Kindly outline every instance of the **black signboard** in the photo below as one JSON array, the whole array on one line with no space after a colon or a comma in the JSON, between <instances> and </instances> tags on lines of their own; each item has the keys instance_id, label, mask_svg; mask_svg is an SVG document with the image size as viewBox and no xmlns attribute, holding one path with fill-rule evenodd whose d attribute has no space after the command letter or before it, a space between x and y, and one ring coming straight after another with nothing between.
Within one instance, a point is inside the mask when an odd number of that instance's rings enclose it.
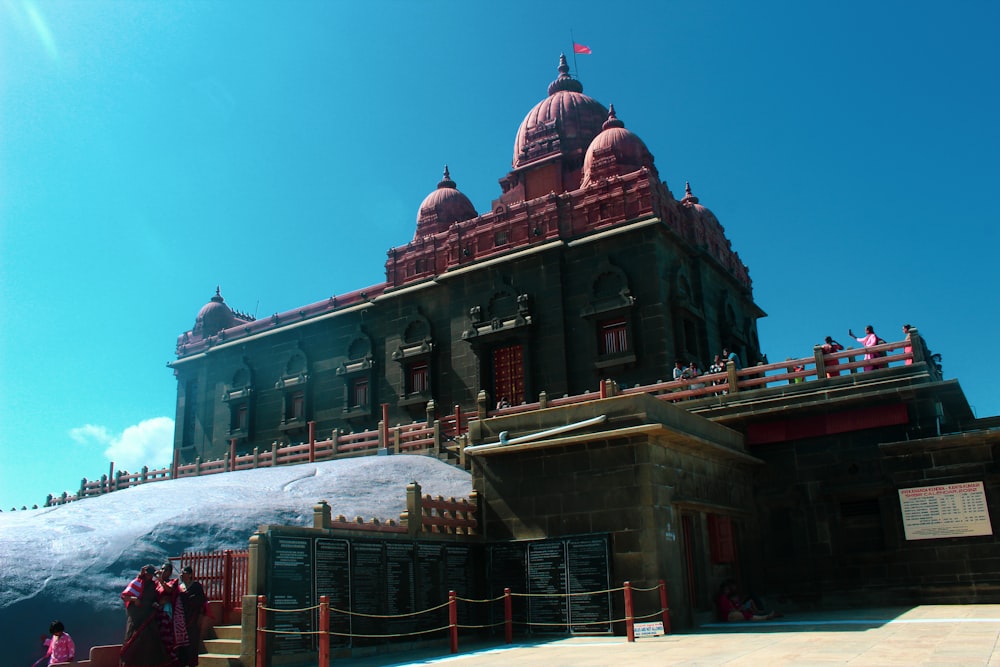
<instances>
[{"instance_id":1,"label":"black signboard","mask_svg":"<svg viewBox=\"0 0 1000 667\"><path fill-rule=\"evenodd\" d=\"M305 538L275 536L271 543L272 557L269 585L270 596L269 607L276 610L296 610L272 612L269 625L275 632L268 644L273 655L293 654L311 651L313 646L312 634L299 634L313 631L313 615L309 609L314 605L312 581L312 558L311 539Z\"/></svg>"},{"instance_id":2,"label":"black signboard","mask_svg":"<svg viewBox=\"0 0 1000 667\"><path fill-rule=\"evenodd\" d=\"M387 633L403 635L411 634L417 629L416 617L411 615L416 610L414 604L415 591L414 570L414 546L410 543L397 543L387 542L385 546L386 588L386 614L399 617L387 619L385 626Z\"/></svg>"},{"instance_id":3,"label":"black signboard","mask_svg":"<svg viewBox=\"0 0 1000 667\"><path fill-rule=\"evenodd\" d=\"M351 588L352 610L356 615L352 617L352 633L359 635L381 635L388 634L385 629L384 619L378 617L386 615L386 566L383 544L370 542L353 542L351 546L352 556L351 563L352 571ZM374 638L359 638L354 644L369 645L378 641Z\"/></svg>"},{"instance_id":4,"label":"black signboard","mask_svg":"<svg viewBox=\"0 0 1000 667\"><path fill-rule=\"evenodd\" d=\"M447 602L448 587L445 582L445 570L444 547L440 544L418 543L416 547L415 560L416 574L415 598L415 609L421 611L433 609ZM447 609L443 608L432 612L422 613L418 616L416 625L419 630L429 630L447 625ZM422 637L434 636L429 634Z\"/></svg>"},{"instance_id":5,"label":"black signboard","mask_svg":"<svg viewBox=\"0 0 1000 667\"><path fill-rule=\"evenodd\" d=\"M318 603L320 596L326 595L331 609L329 617L330 646L344 646L349 644L350 625L350 616L346 612L351 609L350 586L350 562L349 541L320 538L315 540L315 598Z\"/></svg>"},{"instance_id":6,"label":"black signboard","mask_svg":"<svg viewBox=\"0 0 1000 667\"><path fill-rule=\"evenodd\" d=\"M527 599L522 596L528 592L526 556L526 542L512 542L492 545L490 549L489 570L489 598L494 599L500 598L504 592L504 588L510 588L511 592L517 594L512 599L512 618L515 630L520 631L524 629L528 619L528 610ZM492 623L498 623L504 620L504 604L502 600L492 605Z\"/></svg>"},{"instance_id":7,"label":"black signboard","mask_svg":"<svg viewBox=\"0 0 1000 667\"><path fill-rule=\"evenodd\" d=\"M482 578L481 562L476 556L476 552L470 546L461 544L447 544L445 548L445 579L442 583L443 602L447 601L448 591L454 590L459 598L470 599L479 599L483 597L477 584ZM457 620L460 625L483 625L487 616L487 610L483 605L459 602L457 606ZM447 622L447 609L442 619Z\"/></svg>"},{"instance_id":8,"label":"black signboard","mask_svg":"<svg viewBox=\"0 0 1000 667\"><path fill-rule=\"evenodd\" d=\"M610 587L608 560L608 544L604 537L590 539L579 538L566 541L567 553L569 593L591 593L587 595L574 595L569 598L571 627L573 633L610 633L612 629L610 624L611 612L611 592L600 593L596 591L607 591Z\"/></svg>"},{"instance_id":9,"label":"black signboard","mask_svg":"<svg viewBox=\"0 0 1000 667\"><path fill-rule=\"evenodd\" d=\"M568 630L574 633L611 633L611 594L607 592L610 581L610 564L607 535L492 544L489 548L489 594L492 599L502 596L504 587L509 587L513 593L529 593L528 597L514 595L512 601L512 616L515 631L527 630L532 633L564 633ZM491 621L498 624L504 620L503 602L491 604ZM566 595L569 593L593 593L586 595Z\"/></svg>"},{"instance_id":10,"label":"black signboard","mask_svg":"<svg viewBox=\"0 0 1000 667\"><path fill-rule=\"evenodd\" d=\"M565 633L568 616L568 599L565 595L568 591L566 571L565 545L563 541L546 541L528 543L528 574L529 612L532 633Z\"/></svg>"}]
</instances>

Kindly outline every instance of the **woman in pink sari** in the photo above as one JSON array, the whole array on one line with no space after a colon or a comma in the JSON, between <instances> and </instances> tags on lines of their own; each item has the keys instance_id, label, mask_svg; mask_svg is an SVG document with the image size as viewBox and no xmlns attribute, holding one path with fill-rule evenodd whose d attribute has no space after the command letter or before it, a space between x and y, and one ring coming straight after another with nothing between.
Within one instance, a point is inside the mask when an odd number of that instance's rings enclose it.
<instances>
[{"instance_id":1,"label":"woman in pink sari","mask_svg":"<svg viewBox=\"0 0 1000 667\"><path fill-rule=\"evenodd\" d=\"M860 343L867 349L863 360L868 361L882 355L879 353L872 352L868 349L877 345L879 340L875 333L872 325L866 325L866 333L864 337L856 337L852 330L849 328L849 335ZM876 364L867 364L863 367L865 371L870 371L876 368Z\"/></svg>"}]
</instances>

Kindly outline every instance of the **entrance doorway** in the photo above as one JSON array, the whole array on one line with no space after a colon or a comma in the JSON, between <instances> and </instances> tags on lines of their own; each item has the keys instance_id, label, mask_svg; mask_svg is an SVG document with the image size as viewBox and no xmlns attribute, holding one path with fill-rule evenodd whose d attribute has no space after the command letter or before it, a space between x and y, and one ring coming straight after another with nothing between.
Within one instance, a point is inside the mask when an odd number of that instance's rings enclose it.
<instances>
[{"instance_id":1,"label":"entrance doorway","mask_svg":"<svg viewBox=\"0 0 1000 667\"><path fill-rule=\"evenodd\" d=\"M511 405L519 405L525 401L523 345L518 344L494 348L492 355L493 398L497 401L505 400Z\"/></svg>"}]
</instances>

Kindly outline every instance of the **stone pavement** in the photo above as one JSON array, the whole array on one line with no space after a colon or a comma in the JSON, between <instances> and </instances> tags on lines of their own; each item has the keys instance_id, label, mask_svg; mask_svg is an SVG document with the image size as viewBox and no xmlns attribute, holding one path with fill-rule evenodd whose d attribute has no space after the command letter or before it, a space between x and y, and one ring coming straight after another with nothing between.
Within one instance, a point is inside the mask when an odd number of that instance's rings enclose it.
<instances>
[{"instance_id":1,"label":"stone pavement","mask_svg":"<svg viewBox=\"0 0 1000 667\"><path fill-rule=\"evenodd\" d=\"M442 650L331 661L338 667L446 666L451 667L625 667L663 665L754 665L765 667L780 665L941 665L986 665L1000 667L1000 605L926 605L913 607L797 613L767 622L736 624L710 624L683 634L639 639L630 645L623 637L574 637L483 647L459 646L460 654L448 655L446 646Z\"/></svg>"}]
</instances>

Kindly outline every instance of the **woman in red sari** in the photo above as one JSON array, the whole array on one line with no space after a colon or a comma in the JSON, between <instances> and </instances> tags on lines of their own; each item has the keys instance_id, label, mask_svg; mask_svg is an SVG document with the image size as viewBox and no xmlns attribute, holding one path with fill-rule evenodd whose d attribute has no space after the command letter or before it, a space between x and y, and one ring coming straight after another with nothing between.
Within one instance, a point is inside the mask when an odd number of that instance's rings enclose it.
<instances>
[{"instance_id":1,"label":"woman in red sari","mask_svg":"<svg viewBox=\"0 0 1000 667\"><path fill-rule=\"evenodd\" d=\"M179 666L178 649L183 653L188 644L188 639L179 579L171 578L173 573L173 565L167 561L161 568L155 581L155 587L157 592L160 609L159 614L159 631L162 643L173 664Z\"/></svg>"},{"instance_id":2,"label":"woman in red sari","mask_svg":"<svg viewBox=\"0 0 1000 667\"><path fill-rule=\"evenodd\" d=\"M120 666L125 667L170 667L173 662L164 647L159 630L159 610L158 593L154 580L155 566L147 565L142 568L138 576L130 582L120 596L125 605L127 616L126 632L120 655Z\"/></svg>"}]
</instances>

